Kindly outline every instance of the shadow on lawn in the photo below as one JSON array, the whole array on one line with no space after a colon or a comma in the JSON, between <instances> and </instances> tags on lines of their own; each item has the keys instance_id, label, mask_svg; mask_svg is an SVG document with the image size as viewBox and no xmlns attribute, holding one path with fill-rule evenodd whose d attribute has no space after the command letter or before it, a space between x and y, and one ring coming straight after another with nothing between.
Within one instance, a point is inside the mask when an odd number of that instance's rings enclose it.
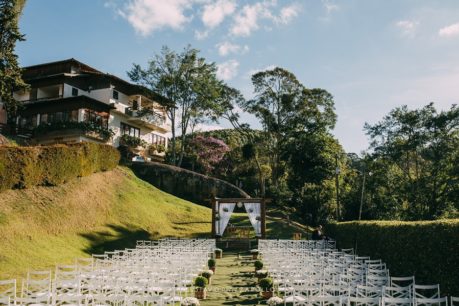
<instances>
[{"instance_id":1,"label":"shadow on lawn","mask_svg":"<svg viewBox=\"0 0 459 306\"><path fill-rule=\"evenodd\" d=\"M83 250L88 254L103 254L105 251L122 250L126 248L135 248L137 240L149 240L154 238L159 233L154 233L152 234L142 229L137 228L137 229L130 228L123 226L111 224L105 225L111 230L95 232L93 233L83 233L79 235L85 238L90 242L90 246Z\"/></svg>"}]
</instances>

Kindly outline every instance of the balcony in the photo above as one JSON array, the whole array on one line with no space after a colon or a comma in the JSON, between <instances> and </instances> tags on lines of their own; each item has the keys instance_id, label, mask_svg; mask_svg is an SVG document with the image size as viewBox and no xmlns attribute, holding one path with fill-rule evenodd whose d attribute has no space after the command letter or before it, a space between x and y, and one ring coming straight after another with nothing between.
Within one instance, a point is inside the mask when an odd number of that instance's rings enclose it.
<instances>
[{"instance_id":1,"label":"balcony","mask_svg":"<svg viewBox=\"0 0 459 306\"><path fill-rule=\"evenodd\" d=\"M125 108L125 114L131 117L128 121L146 126L153 129L157 129L158 128L162 130L167 131L168 127L165 118L161 115L150 109L146 108L139 110L132 110L132 108Z\"/></svg>"}]
</instances>

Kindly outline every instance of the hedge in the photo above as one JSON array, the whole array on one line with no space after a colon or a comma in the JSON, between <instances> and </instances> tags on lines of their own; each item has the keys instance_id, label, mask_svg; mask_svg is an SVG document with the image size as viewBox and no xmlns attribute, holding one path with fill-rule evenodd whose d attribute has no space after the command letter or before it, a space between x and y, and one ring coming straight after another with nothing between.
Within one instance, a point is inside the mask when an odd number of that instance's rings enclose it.
<instances>
[{"instance_id":1,"label":"hedge","mask_svg":"<svg viewBox=\"0 0 459 306\"><path fill-rule=\"evenodd\" d=\"M25 188L33 186L42 185L53 186L61 184L73 178L85 176L96 172L110 170L117 166L120 158L119 152L112 146L93 143L77 143L79 144L27 147L20 147L0 146L0 191L18 188Z\"/></svg>"},{"instance_id":2,"label":"hedge","mask_svg":"<svg viewBox=\"0 0 459 306\"><path fill-rule=\"evenodd\" d=\"M440 284L442 294L447 294L459 296L459 219L411 222L389 221L370 221L333 223L326 226L326 234L336 240L338 248L355 248L358 255L363 256L369 256L373 259L382 259L387 265L392 276L408 276L415 275L416 283L423 284Z\"/></svg>"}]
</instances>

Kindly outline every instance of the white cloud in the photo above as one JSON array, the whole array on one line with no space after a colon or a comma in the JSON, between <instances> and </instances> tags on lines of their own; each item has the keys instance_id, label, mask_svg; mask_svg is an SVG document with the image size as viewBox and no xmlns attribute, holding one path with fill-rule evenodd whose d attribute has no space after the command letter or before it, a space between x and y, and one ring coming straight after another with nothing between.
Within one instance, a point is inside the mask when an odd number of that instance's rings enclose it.
<instances>
[{"instance_id":1,"label":"white cloud","mask_svg":"<svg viewBox=\"0 0 459 306\"><path fill-rule=\"evenodd\" d=\"M458 23L452 24L448 26L441 28L438 33L440 37L450 37L459 36L459 21Z\"/></svg>"},{"instance_id":2,"label":"white cloud","mask_svg":"<svg viewBox=\"0 0 459 306\"><path fill-rule=\"evenodd\" d=\"M235 15L233 24L230 29L230 33L235 36L250 36L252 32L259 29L259 23L261 19L269 20L277 24L288 24L298 15L301 8L299 4L295 3L281 8L279 15L274 14L273 10L277 5L277 0L264 0L266 1L259 2L252 5L246 5Z\"/></svg>"},{"instance_id":3,"label":"white cloud","mask_svg":"<svg viewBox=\"0 0 459 306\"><path fill-rule=\"evenodd\" d=\"M217 65L217 77L221 79L226 81L231 79L235 77L236 76L238 72L239 62L236 60L231 60L227 61Z\"/></svg>"},{"instance_id":4,"label":"white cloud","mask_svg":"<svg viewBox=\"0 0 459 306\"><path fill-rule=\"evenodd\" d=\"M137 33L141 34L143 36L149 35L155 31L165 28L171 28L175 30L182 29L185 24L191 20L191 17L185 16L185 11L191 7L193 0L169 0L165 1L161 0L131 0L123 8L118 10L118 13L128 21L133 26Z\"/></svg>"},{"instance_id":5,"label":"white cloud","mask_svg":"<svg viewBox=\"0 0 459 306\"><path fill-rule=\"evenodd\" d=\"M209 31L201 31L195 30L195 38L198 40L203 40L208 37L209 33Z\"/></svg>"},{"instance_id":6,"label":"white cloud","mask_svg":"<svg viewBox=\"0 0 459 306\"><path fill-rule=\"evenodd\" d=\"M323 5L326 10L327 14L331 14L334 10L335 11L339 10L339 6L336 4L329 1L322 0Z\"/></svg>"},{"instance_id":7,"label":"white cloud","mask_svg":"<svg viewBox=\"0 0 459 306\"><path fill-rule=\"evenodd\" d=\"M222 23L226 16L233 14L236 8L236 3L231 0L218 0L215 2L204 5L202 16L202 21L206 27L210 28L214 28Z\"/></svg>"},{"instance_id":8,"label":"white cloud","mask_svg":"<svg viewBox=\"0 0 459 306\"><path fill-rule=\"evenodd\" d=\"M226 56L232 53L236 54L239 53L245 53L249 51L249 47L247 45L243 46L242 46L226 41L227 42L220 43L215 46L218 48L218 51L221 56Z\"/></svg>"},{"instance_id":9,"label":"white cloud","mask_svg":"<svg viewBox=\"0 0 459 306\"><path fill-rule=\"evenodd\" d=\"M401 30L401 34L404 36L408 36L412 37L414 36L419 25L419 23L418 21L406 20L401 20L396 23L396 26Z\"/></svg>"},{"instance_id":10,"label":"white cloud","mask_svg":"<svg viewBox=\"0 0 459 306\"><path fill-rule=\"evenodd\" d=\"M295 17L297 17L301 9L300 5L296 3L293 4L285 7L281 9L280 15L276 20L277 23L286 24L290 23Z\"/></svg>"}]
</instances>

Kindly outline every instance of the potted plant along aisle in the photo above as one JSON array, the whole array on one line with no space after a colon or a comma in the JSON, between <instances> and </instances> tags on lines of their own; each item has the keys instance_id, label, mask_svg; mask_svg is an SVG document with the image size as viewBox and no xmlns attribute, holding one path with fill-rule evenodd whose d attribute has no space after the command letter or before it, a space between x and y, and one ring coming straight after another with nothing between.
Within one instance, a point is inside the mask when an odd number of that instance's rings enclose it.
<instances>
[{"instance_id":1,"label":"potted plant along aisle","mask_svg":"<svg viewBox=\"0 0 459 306\"><path fill-rule=\"evenodd\" d=\"M208 265L209 269L213 271L215 274L216 266L216 260L214 259L209 259L208 261Z\"/></svg>"},{"instance_id":2,"label":"potted plant along aisle","mask_svg":"<svg viewBox=\"0 0 459 306\"><path fill-rule=\"evenodd\" d=\"M258 259L258 255L259 253L258 249L254 249L249 252L252 254L252 259L254 260Z\"/></svg>"},{"instance_id":3,"label":"potted plant along aisle","mask_svg":"<svg viewBox=\"0 0 459 306\"><path fill-rule=\"evenodd\" d=\"M208 284L208 282L206 278L202 276L197 276L194 282L195 290L195 298L200 299L202 299L201 300L206 298L206 288Z\"/></svg>"},{"instance_id":4,"label":"potted plant along aisle","mask_svg":"<svg viewBox=\"0 0 459 306\"><path fill-rule=\"evenodd\" d=\"M215 258L217 259L221 259L222 257L222 253L223 253L222 249L217 248L216 250L215 248Z\"/></svg>"},{"instance_id":5,"label":"potted plant along aisle","mask_svg":"<svg viewBox=\"0 0 459 306\"><path fill-rule=\"evenodd\" d=\"M261 287L262 291L262 296L264 299L268 299L272 297L273 295L273 289L272 291L273 285L273 280L270 278L264 278L259 281L259 286Z\"/></svg>"},{"instance_id":6,"label":"potted plant along aisle","mask_svg":"<svg viewBox=\"0 0 459 306\"><path fill-rule=\"evenodd\" d=\"M262 269L264 265L262 261L258 260L254 262L255 272L257 272L257 271Z\"/></svg>"},{"instance_id":7,"label":"potted plant along aisle","mask_svg":"<svg viewBox=\"0 0 459 306\"><path fill-rule=\"evenodd\" d=\"M201 273L201 276L205 277L208 281L209 286L211 283L211 278L213 274L213 271L211 270L207 270L209 271L205 271Z\"/></svg>"}]
</instances>

